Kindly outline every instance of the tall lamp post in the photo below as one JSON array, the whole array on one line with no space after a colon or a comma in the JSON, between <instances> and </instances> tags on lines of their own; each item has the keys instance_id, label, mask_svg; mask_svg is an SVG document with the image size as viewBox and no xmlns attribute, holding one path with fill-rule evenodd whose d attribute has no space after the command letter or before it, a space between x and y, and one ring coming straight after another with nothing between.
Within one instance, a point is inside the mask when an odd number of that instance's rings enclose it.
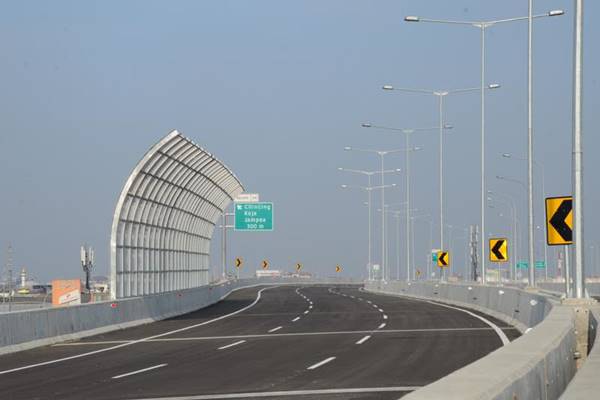
<instances>
[{"instance_id":1,"label":"tall lamp post","mask_svg":"<svg viewBox=\"0 0 600 400\"><path fill-rule=\"evenodd\" d=\"M368 273L369 281L371 276L372 260L372 194L371 196L372 190L367 190L368 196L368 242ZM381 172L376 171L368 171L352 169L345 168L339 167L338 170L367 176L368 180L368 184L367 188L372 188L372 176ZM383 171L383 173L390 173L401 172L401 169L395 169Z\"/></svg>"},{"instance_id":2,"label":"tall lamp post","mask_svg":"<svg viewBox=\"0 0 600 400\"><path fill-rule=\"evenodd\" d=\"M482 21L465 21L447 20L429 19L416 16L407 16L403 19L407 22L423 22L444 24L470 26L480 29L481 45L481 87L481 184L481 239L482 275L482 283L486 284L485 263L485 240L486 236L485 231L485 190L485 95L484 91L485 83L485 35L486 29L499 24L518 21L526 20L530 21L535 18L550 17L559 16L565 13L561 10L553 10L544 14L532 15L530 7L530 14L526 17L520 17L505 19ZM532 210L530 207L530 236L532 236L533 229L532 214ZM533 252L530 245L530 258L533 257L532 252ZM530 273L530 284L534 283Z\"/></svg>"},{"instance_id":3,"label":"tall lamp post","mask_svg":"<svg viewBox=\"0 0 600 400\"><path fill-rule=\"evenodd\" d=\"M509 206L513 219L513 245L514 250L512 252L513 260L513 264L512 275L515 281L517 278L516 267L518 255L519 243L518 237L517 218L517 209L515 200L510 196L492 191L488 189L487 193L490 197L487 198L493 200L492 196L493 197L501 197L506 200L503 203Z\"/></svg>"},{"instance_id":4,"label":"tall lamp post","mask_svg":"<svg viewBox=\"0 0 600 400\"><path fill-rule=\"evenodd\" d=\"M544 200L546 196L545 185L545 170L544 165L540 162L532 159L532 163L541 171L542 183L542 200L539 204L544 208ZM511 153L503 153L502 157L515 160L528 162L527 158L513 156ZM543 246L544 252L545 274L545 279L548 280L548 273L547 250L547 246L545 245ZM547 234L547 228L545 222L543 225L544 241Z\"/></svg>"},{"instance_id":5,"label":"tall lamp post","mask_svg":"<svg viewBox=\"0 0 600 400\"><path fill-rule=\"evenodd\" d=\"M395 91L411 93L419 93L433 95L438 97L439 115L439 122L438 127L434 128L439 130L439 215L439 223L440 229L439 233L440 243L440 248L444 250L444 198L443 183L444 179L443 172L443 130L452 128L451 126L444 123L444 97L453 94L481 91L481 87L465 88L450 90L440 90L420 89L397 87L390 85L384 85L381 89L389 91ZM495 83L487 86L487 89L494 89L501 88L499 84Z\"/></svg>"},{"instance_id":6,"label":"tall lamp post","mask_svg":"<svg viewBox=\"0 0 600 400\"><path fill-rule=\"evenodd\" d=\"M363 123L361 127L380 129L405 134L405 145L407 150L406 153L406 192L405 211L407 216L406 233L406 237L409 238L411 226L410 221L411 186L410 184L411 180L410 167L410 153L414 151L418 151L422 149L418 147L411 148L410 136L414 133L435 130L438 128L394 128L369 124L371 123ZM409 245L407 245L406 259L407 277L407 281L411 280L409 271L411 259L411 250ZM450 129L453 127L447 124L446 129Z\"/></svg>"},{"instance_id":7,"label":"tall lamp post","mask_svg":"<svg viewBox=\"0 0 600 400\"><path fill-rule=\"evenodd\" d=\"M369 153L373 154L377 154L380 158L381 167L380 171L381 175L381 184L382 188L381 193L381 205L382 213L381 211L382 223L382 270L383 276L385 276L386 268L385 236L386 231L385 222L385 191L384 168L384 159L386 155L391 154L403 152L407 151L407 149L379 150L356 148L348 146L343 149L346 151L353 151Z\"/></svg>"}]
</instances>

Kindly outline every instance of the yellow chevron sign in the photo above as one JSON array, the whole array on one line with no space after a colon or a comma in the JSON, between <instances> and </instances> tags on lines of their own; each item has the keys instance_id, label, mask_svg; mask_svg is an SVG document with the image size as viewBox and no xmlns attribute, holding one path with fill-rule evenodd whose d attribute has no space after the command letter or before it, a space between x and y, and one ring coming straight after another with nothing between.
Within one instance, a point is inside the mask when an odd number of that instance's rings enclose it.
<instances>
[{"instance_id":1,"label":"yellow chevron sign","mask_svg":"<svg viewBox=\"0 0 600 400\"><path fill-rule=\"evenodd\" d=\"M342 267L339 265L337 265L336 268L336 272L338 273L342 271Z\"/></svg>"},{"instance_id":2,"label":"yellow chevron sign","mask_svg":"<svg viewBox=\"0 0 600 400\"><path fill-rule=\"evenodd\" d=\"M572 238L573 218L572 203L573 199L569 196L561 197L546 198L546 213L547 235L547 245L569 245L573 243Z\"/></svg>"},{"instance_id":3,"label":"yellow chevron sign","mask_svg":"<svg viewBox=\"0 0 600 400\"><path fill-rule=\"evenodd\" d=\"M437 266L441 268L445 268L450 266L450 252L440 251L437 254Z\"/></svg>"},{"instance_id":4,"label":"yellow chevron sign","mask_svg":"<svg viewBox=\"0 0 600 400\"><path fill-rule=\"evenodd\" d=\"M489 260L492 262L508 262L508 240L505 238L493 238L489 240Z\"/></svg>"}]
</instances>

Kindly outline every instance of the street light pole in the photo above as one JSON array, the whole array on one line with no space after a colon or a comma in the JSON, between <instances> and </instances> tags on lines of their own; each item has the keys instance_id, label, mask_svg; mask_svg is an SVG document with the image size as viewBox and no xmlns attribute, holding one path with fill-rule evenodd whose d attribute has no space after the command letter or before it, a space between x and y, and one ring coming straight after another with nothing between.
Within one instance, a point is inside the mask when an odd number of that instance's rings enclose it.
<instances>
[{"instance_id":1,"label":"street light pole","mask_svg":"<svg viewBox=\"0 0 600 400\"><path fill-rule=\"evenodd\" d=\"M368 273L369 281L372 274L372 211L372 189L367 190L368 196L368 262ZM359 174L367 176L368 180L368 184L367 188L372 188L372 176L378 173L374 171L368 171L362 170L350 169L339 167L338 170L348 172ZM401 172L401 169L385 170L384 173L392 173Z\"/></svg>"},{"instance_id":2,"label":"street light pole","mask_svg":"<svg viewBox=\"0 0 600 400\"><path fill-rule=\"evenodd\" d=\"M583 79L583 0L575 0L575 11L574 20L575 24L574 41L574 64L573 71L574 75L573 94L573 137L572 162L573 210L573 217L574 275L574 298L581 298L585 297L584 246L583 207L583 159L582 136L582 101Z\"/></svg>"},{"instance_id":3,"label":"street light pole","mask_svg":"<svg viewBox=\"0 0 600 400\"><path fill-rule=\"evenodd\" d=\"M349 147L349 146L344 148L344 150L349 151L357 151L362 152L373 153L379 155L381 162L381 183L382 193L381 197L382 235L382 274L385 278L387 272L386 263L386 245L385 238L386 234L385 219L385 189L386 187L384 179L384 157L388 154L408 151L409 149L380 150L364 149Z\"/></svg>"},{"instance_id":4,"label":"street light pole","mask_svg":"<svg viewBox=\"0 0 600 400\"><path fill-rule=\"evenodd\" d=\"M485 240L486 236L485 231L485 167L485 95L484 91L485 73L485 32L487 28L502 23L512 22L524 20L531 20L535 18L550 17L559 16L565 13L561 10L553 10L545 14L533 15L531 8L528 17L519 17L499 20L485 21L460 21L448 20L426 19L415 16L407 16L404 20L408 22L423 22L473 26L480 29L481 41L481 239L481 257L482 261L481 265L482 279L482 283L486 284L485 261ZM532 235L534 225L530 222L530 235ZM534 283L530 276L530 285ZM530 244L530 254L532 247ZM530 212L530 220L532 216Z\"/></svg>"},{"instance_id":5,"label":"street light pole","mask_svg":"<svg viewBox=\"0 0 600 400\"><path fill-rule=\"evenodd\" d=\"M400 132L405 134L405 145L407 150L405 162L406 174L406 209L407 221L410 221L411 185L410 162L410 152L422 149L418 147L411 148L410 135L417 131L424 131L433 130L437 128L393 128L384 126L374 125L370 123L363 123L361 126L365 128L374 128L383 130ZM411 260L411 249L409 245L407 245L406 259L407 277L407 281L411 280L409 271ZM411 227L409 222L406 223L406 237L409 238L410 236ZM441 128L442 129L453 129L448 125Z\"/></svg>"},{"instance_id":6,"label":"street light pole","mask_svg":"<svg viewBox=\"0 0 600 400\"><path fill-rule=\"evenodd\" d=\"M541 179L542 189L542 200L540 204L543 208L546 195L545 186L545 171L544 164L532 158L532 163L535 167L536 165L541 172L542 181ZM547 245L544 244L543 248L544 250L545 275L545 279L547 280L548 276ZM501 157L508 158L512 158L516 160L524 161L528 162L528 158L515 157L509 153L503 153ZM544 229L543 233L544 235L544 242L547 235L547 227L545 222L543 225ZM530 188L533 189L533 187Z\"/></svg>"}]
</instances>

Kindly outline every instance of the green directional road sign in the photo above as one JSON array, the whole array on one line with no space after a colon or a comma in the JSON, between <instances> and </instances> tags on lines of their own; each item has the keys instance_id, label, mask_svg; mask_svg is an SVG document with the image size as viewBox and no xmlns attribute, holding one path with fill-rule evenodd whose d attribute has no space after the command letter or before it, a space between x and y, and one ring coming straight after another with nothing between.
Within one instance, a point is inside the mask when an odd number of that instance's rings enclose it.
<instances>
[{"instance_id":1,"label":"green directional road sign","mask_svg":"<svg viewBox=\"0 0 600 400\"><path fill-rule=\"evenodd\" d=\"M518 262L516 267L519 269L528 269L528 262L522 261L520 261Z\"/></svg>"},{"instance_id":2,"label":"green directional road sign","mask_svg":"<svg viewBox=\"0 0 600 400\"><path fill-rule=\"evenodd\" d=\"M536 261L535 264L535 268L538 269L544 269L546 268L546 264L545 261Z\"/></svg>"},{"instance_id":3,"label":"green directional road sign","mask_svg":"<svg viewBox=\"0 0 600 400\"><path fill-rule=\"evenodd\" d=\"M273 231L273 203L267 202L253 202L251 203L235 203L235 222L234 229L237 231Z\"/></svg>"}]
</instances>

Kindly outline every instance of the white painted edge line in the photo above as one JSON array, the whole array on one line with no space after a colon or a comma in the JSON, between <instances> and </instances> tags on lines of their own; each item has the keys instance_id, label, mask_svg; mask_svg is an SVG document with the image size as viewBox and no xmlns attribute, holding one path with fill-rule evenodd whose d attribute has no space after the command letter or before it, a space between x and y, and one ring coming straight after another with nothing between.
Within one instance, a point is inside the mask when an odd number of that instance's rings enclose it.
<instances>
[{"instance_id":1,"label":"white painted edge line","mask_svg":"<svg viewBox=\"0 0 600 400\"><path fill-rule=\"evenodd\" d=\"M228 314L200 323L181 328L156 335L136 340L131 341L114 346L71 356L24 366L7 370L0 371L0 375L29 369L41 366L49 365L75 359L93 355L114 350L150 340L189 330L194 328L212 323L229 317L238 314L251 308L259 302L263 291L278 287L279 286L270 286L262 289L258 291L256 299L252 303L247 306Z\"/></svg>"},{"instance_id":2,"label":"white painted edge line","mask_svg":"<svg viewBox=\"0 0 600 400\"><path fill-rule=\"evenodd\" d=\"M275 328L269 330L268 333L276 332L277 331L283 328L281 327L283 326L279 326Z\"/></svg>"},{"instance_id":3,"label":"white painted edge line","mask_svg":"<svg viewBox=\"0 0 600 400\"><path fill-rule=\"evenodd\" d=\"M246 342L246 340L242 340L235 342L228 345L223 346L218 348L218 350L222 350L239 345Z\"/></svg>"},{"instance_id":4,"label":"white painted edge line","mask_svg":"<svg viewBox=\"0 0 600 400\"><path fill-rule=\"evenodd\" d=\"M308 314L309 312L307 309L305 312L304 310L304 314Z\"/></svg>"},{"instance_id":5,"label":"white painted edge line","mask_svg":"<svg viewBox=\"0 0 600 400\"><path fill-rule=\"evenodd\" d=\"M313 390L279 391L267 392L258 392L240 393L220 394L198 395L179 397L167 397L148 399L138 399L141 400L219 400L236 399L257 398L299 396L338 394L368 393L389 392L411 392L421 388L420 386L403 386L401 387L358 388L327 389Z\"/></svg>"},{"instance_id":6,"label":"white painted edge line","mask_svg":"<svg viewBox=\"0 0 600 400\"><path fill-rule=\"evenodd\" d=\"M366 336L365 336L355 343L355 344L360 345L362 344L371 338L371 337L372 336L368 335Z\"/></svg>"},{"instance_id":7,"label":"white painted edge line","mask_svg":"<svg viewBox=\"0 0 600 400\"><path fill-rule=\"evenodd\" d=\"M169 364L160 364L154 366L123 374L111 377L113 378L111 379L118 379L133 375L134 375L145 372L164 367L168 365Z\"/></svg>"},{"instance_id":8,"label":"white painted edge line","mask_svg":"<svg viewBox=\"0 0 600 400\"><path fill-rule=\"evenodd\" d=\"M382 313L385 311L380 308L377 310Z\"/></svg>"},{"instance_id":9,"label":"white painted edge line","mask_svg":"<svg viewBox=\"0 0 600 400\"><path fill-rule=\"evenodd\" d=\"M499 337L502 342L503 346L504 346L510 343L510 341L504 332L496 325L492 322L487 319L467 310L460 308L432 301L426 301L429 303L448 308L457 310L468 314L482 321L493 329Z\"/></svg>"},{"instance_id":10,"label":"white painted edge line","mask_svg":"<svg viewBox=\"0 0 600 400\"><path fill-rule=\"evenodd\" d=\"M294 322L298 321L301 317L300 318L299 316L295 318L291 321Z\"/></svg>"},{"instance_id":11,"label":"white painted edge line","mask_svg":"<svg viewBox=\"0 0 600 400\"><path fill-rule=\"evenodd\" d=\"M386 325L386 323L382 323L377 329L383 329Z\"/></svg>"},{"instance_id":12,"label":"white painted edge line","mask_svg":"<svg viewBox=\"0 0 600 400\"><path fill-rule=\"evenodd\" d=\"M322 366L336 359L336 357L330 357L326 359L308 367L307 370L313 370Z\"/></svg>"},{"instance_id":13,"label":"white painted edge line","mask_svg":"<svg viewBox=\"0 0 600 400\"><path fill-rule=\"evenodd\" d=\"M388 317L385 313L383 316L384 321L385 320L389 319L388 318Z\"/></svg>"}]
</instances>

